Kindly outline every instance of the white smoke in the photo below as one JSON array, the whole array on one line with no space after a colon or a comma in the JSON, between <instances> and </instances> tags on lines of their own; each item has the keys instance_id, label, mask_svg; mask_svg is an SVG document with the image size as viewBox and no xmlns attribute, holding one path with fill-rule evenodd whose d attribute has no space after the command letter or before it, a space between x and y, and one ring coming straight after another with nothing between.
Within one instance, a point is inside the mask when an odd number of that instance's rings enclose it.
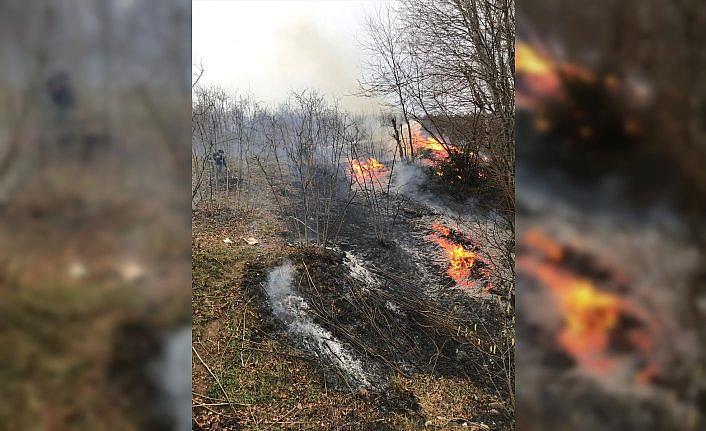
<instances>
[{"instance_id":1,"label":"white smoke","mask_svg":"<svg viewBox=\"0 0 706 431\"><path fill-rule=\"evenodd\" d=\"M351 352L327 330L315 323L309 313L310 308L307 302L293 291L292 284L296 271L291 262L286 262L282 265L274 268L269 272L266 287L266 291L273 311L276 317L286 325L290 335L302 340L306 347L312 349L317 356L326 360L336 366L347 375L351 384L366 387L371 387L369 374L365 371L360 360L354 358Z\"/></svg>"},{"instance_id":2,"label":"white smoke","mask_svg":"<svg viewBox=\"0 0 706 431\"><path fill-rule=\"evenodd\" d=\"M411 198L416 201L422 203L437 213L446 215L451 217L458 218L465 214L471 214L475 212L475 200L472 195L468 197L465 202L453 205L448 198L443 198L423 189L425 184L430 181L429 177L422 166L401 162L395 166L391 189L396 192Z\"/></svg>"},{"instance_id":3,"label":"white smoke","mask_svg":"<svg viewBox=\"0 0 706 431\"><path fill-rule=\"evenodd\" d=\"M191 430L191 401L192 395L191 372L191 348L192 340L191 325L187 325L171 333L167 337L165 345L157 367L158 382L162 392L165 413L171 417L172 423L172 430L177 431Z\"/></svg>"},{"instance_id":4,"label":"white smoke","mask_svg":"<svg viewBox=\"0 0 706 431\"><path fill-rule=\"evenodd\" d=\"M421 167L415 165L402 162L399 162L395 167L392 185L393 189L399 193L410 195L418 195L420 192L420 187L427 181L427 177Z\"/></svg>"}]
</instances>

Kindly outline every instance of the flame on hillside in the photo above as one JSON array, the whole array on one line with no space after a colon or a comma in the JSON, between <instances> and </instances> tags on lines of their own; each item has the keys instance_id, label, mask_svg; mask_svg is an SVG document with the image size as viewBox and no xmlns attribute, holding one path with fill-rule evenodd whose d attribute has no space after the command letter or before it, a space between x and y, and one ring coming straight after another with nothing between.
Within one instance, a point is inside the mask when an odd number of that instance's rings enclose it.
<instances>
[{"instance_id":1,"label":"flame on hillside","mask_svg":"<svg viewBox=\"0 0 706 431\"><path fill-rule=\"evenodd\" d=\"M423 144L425 148L426 148L432 151L437 152L445 151L445 150L442 144L434 138L432 137L428 137L425 144Z\"/></svg>"},{"instance_id":2,"label":"flame on hillside","mask_svg":"<svg viewBox=\"0 0 706 431\"><path fill-rule=\"evenodd\" d=\"M384 164L373 158L368 158L367 161L362 162L356 159L351 161L351 172L355 179L360 183L374 181L379 182L386 172L387 170Z\"/></svg>"},{"instance_id":3,"label":"flame on hillside","mask_svg":"<svg viewBox=\"0 0 706 431\"><path fill-rule=\"evenodd\" d=\"M434 161L445 160L448 156L448 152L444 145L432 136L425 136L420 125L413 130L412 140L413 138L413 146L417 153L426 155Z\"/></svg>"},{"instance_id":4,"label":"flame on hillside","mask_svg":"<svg viewBox=\"0 0 706 431\"><path fill-rule=\"evenodd\" d=\"M469 288L474 287L473 279L477 278L487 279L489 275L485 261L479 257L476 251L456 240L461 235L441 223L436 222L431 225L432 233L429 238L441 248L444 250L448 261L447 273L459 286Z\"/></svg>"},{"instance_id":5,"label":"flame on hillside","mask_svg":"<svg viewBox=\"0 0 706 431\"><path fill-rule=\"evenodd\" d=\"M636 381L645 382L655 379L659 370L650 357L653 346L655 323L650 321L647 313L626 297L600 288L596 281L572 268L567 262L568 249L538 230L528 231L521 243L522 249L517 261L518 271L533 278L550 291L562 320L561 327L556 335L556 342L566 353L574 359L580 368L594 375L605 376L617 371L627 356L618 353L615 344L620 343L627 345L633 359L637 358L642 363L646 363L634 376ZM633 321L633 325L621 326L621 321Z\"/></svg>"}]
</instances>

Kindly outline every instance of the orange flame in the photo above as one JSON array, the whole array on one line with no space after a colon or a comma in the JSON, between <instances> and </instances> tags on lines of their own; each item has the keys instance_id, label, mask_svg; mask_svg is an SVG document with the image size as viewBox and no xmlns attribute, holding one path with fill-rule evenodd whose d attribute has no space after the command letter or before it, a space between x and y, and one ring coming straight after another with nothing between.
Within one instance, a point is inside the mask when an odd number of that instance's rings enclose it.
<instances>
[{"instance_id":1,"label":"orange flame","mask_svg":"<svg viewBox=\"0 0 706 431\"><path fill-rule=\"evenodd\" d=\"M562 77L589 82L595 81L595 74L582 66L567 62L562 62L555 59L543 52L539 48L522 41L518 41L516 47L516 57L515 70L517 75L522 77L523 85L518 85L516 93L516 105L521 108L534 108L542 99L559 97L563 94Z\"/></svg>"},{"instance_id":2,"label":"orange flame","mask_svg":"<svg viewBox=\"0 0 706 431\"><path fill-rule=\"evenodd\" d=\"M562 245L552 240L541 231L533 230L526 233L522 241L522 246L531 248L531 252L522 252L517 261L518 270L532 276L553 293L562 319L562 326L557 335L557 342L583 369L598 375L606 375L616 370L619 362L619 357L609 351L611 339L620 330L618 326L621 316L631 316L646 324L645 313L627 299L613 293L599 290L592 281L560 266L566 257L566 250ZM647 330L637 330L630 333L636 353L647 354L653 345L649 324ZM637 381L646 381L655 377L658 373L656 365L648 360L648 365L635 376Z\"/></svg>"},{"instance_id":3,"label":"orange flame","mask_svg":"<svg viewBox=\"0 0 706 431\"><path fill-rule=\"evenodd\" d=\"M444 238L438 237L436 240L437 244L444 249L449 260L448 274L457 284L467 287L471 285L469 279L471 271L476 259L476 254L473 252L464 248L464 247Z\"/></svg>"},{"instance_id":4,"label":"orange flame","mask_svg":"<svg viewBox=\"0 0 706 431\"><path fill-rule=\"evenodd\" d=\"M540 100L547 97L554 96L561 90L561 82L558 73L557 67L554 61L526 43L518 41L516 48L516 59L515 70L517 75L522 75L528 90L523 91L522 87L518 87L516 94L516 102L518 107L531 108Z\"/></svg>"},{"instance_id":5,"label":"orange flame","mask_svg":"<svg viewBox=\"0 0 706 431\"><path fill-rule=\"evenodd\" d=\"M560 261L564 256L564 250L560 245L549 238L542 232L538 230L531 230L524 235L523 244L524 244L542 252L546 257L553 261Z\"/></svg>"},{"instance_id":6,"label":"orange flame","mask_svg":"<svg viewBox=\"0 0 706 431\"><path fill-rule=\"evenodd\" d=\"M385 169L385 165L374 158L368 158L368 160L364 162L360 162L359 160L355 159L351 161L351 169L352 173L358 181L363 182L367 180L374 179L379 181L381 176Z\"/></svg>"},{"instance_id":7,"label":"orange flame","mask_svg":"<svg viewBox=\"0 0 706 431\"><path fill-rule=\"evenodd\" d=\"M446 159L448 156L447 151L443 144L433 137L432 136L426 137L423 136L421 127L417 127L413 132L412 141L413 147L418 151L425 151L429 152L433 159L442 160Z\"/></svg>"},{"instance_id":8,"label":"orange flame","mask_svg":"<svg viewBox=\"0 0 706 431\"><path fill-rule=\"evenodd\" d=\"M516 73L521 73L543 75L554 73L555 67L553 60L539 53L538 51L528 44L518 40L516 48L516 63L515 67Z\"/></svg>"},{"instance_id":9,"label":"orange flame","mask_svg":"<svg viewBox=\"0 0 706 431\"><path fill-rule=\"evenodd\" d=\"M453 245L455 246L445 247L447 252L449 256L451 267L452 272L459 272L463 271L468 270L472 267L475 261L475 253L467 250L461 245Z\"/></svg>"},{"instance_id":10,"label":"orange flame","mask_svg":"<svg viewBox=\"0 0 706 431\"><path fill-rule=\"evenodd\" d=\"M434 230L443 236L448 237L451 233L451 229L450 229L440 223L436 222L432 224L432 229Z\"/></svg>"},{"instance_id":11,"label":"orange flame","mask_svg":"<svg viewBox=\"0 0 706 431\"><path fill-rule=\"evenodd\" d=\"M452 232L451 229L438 222L433 224L431 229L436 232L429 237L445 251L449 262L447 273L459 286L468 287L473 287L470 280L471 272L478 258L475 252L467 249L462 245L456 243L449 239Z\"/></svg>"},{"instance_id":12,"label":"orange flame","mask_svg":"<svg viewBox=\"0 0 706 431\"><path fill-rule=\"evenodd\" d=\"M608 346L610 333L616 327L621 311L621 300L615 295L597 290L591 282L586 280L577 280L560 293L560 301L564 317L565 325L559 335L559 342L568 352L581 358L587 358L592 352L605 350ZM601 368L607 365L604 361L597 361L592 359L586 364Z\"/></svg>"},{"instance_id":13,"label":"orange flame","mask_svg":"<svg viewBox=\"0 0 706 431\"><path fill-rule=\"evenodd\" d=\"M428 137L425 144L425 147L430 150L435 152L439 151L443 152L445 150L442 144L434 138L432 137Z\"/></svg>"}]
</instances>

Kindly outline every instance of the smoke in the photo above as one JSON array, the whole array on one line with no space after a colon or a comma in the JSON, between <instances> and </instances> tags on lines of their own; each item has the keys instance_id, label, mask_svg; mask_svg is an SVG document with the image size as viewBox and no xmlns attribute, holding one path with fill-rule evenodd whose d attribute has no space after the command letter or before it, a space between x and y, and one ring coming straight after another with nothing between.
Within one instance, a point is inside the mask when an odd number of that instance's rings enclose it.
<instances>
[{"instance_id":1,"label":"smoke","mask_svg":"<svg viewBox=\"0 0 706 431\"><path fill-rule=\"evenodd\" d=\"M394 177L392 183L394 190L400 193L411 195L419 195L421 186L428 180L426 175L421 167L403 162L399 162L395 167Z\"/></svg>"},{"instance_id":2,"label":"smoke","mask_svg":"<svg viewBox=\"0 0 706 431\"><path fill-rule=\"evenodd\" d=\"M191 375L185 371L191 369L191 326L187 325L167 336L164 348L157 372L159 382L163 395L163 402L166 415L171 418L174 431L183 431L191 429Z\"/></svg>"},{"instance_id":3,"label":"smoke","mask_svg":"<svg viewBox=\"0 0 706 431\"><path fill-rule=\"evenodd\" d=\"M421 166L404 162L398 162L395 166L391 190L400 194L404 195L425 205L437 213L453 218L460 219L458 218L467 219L471 217L474 219L486 219L495 215L483 216L476 210L476 202L474 196L469 196L463 201L455 201L448 197L442 197L441 193L446 193L445 185L433 184L429 176Z\"/></svg>"},{"instance_id":4,"label":"smoke","mask_svg":"<svg viewBox=\"0 0 706 431\"><path fill-rule=\"evenodd\" d=\"M341 100L342 106L354 112L366 113L377 112L380 108L379 102L375 99L353 95L359 91L357 78L362 74L359 59L354 55L341 55L342 44L347 42L342 40L337 31L323 27L310 16L302 16L297 20L277 29L277 63L280 69L288 71L287 76L288 84L297 88L312 87ZM357 44L353 41L347 41L352 45L348 49L355 52Z\"/></svg>"},{"instance_id":5,"label":"smoke","mask_svg":"<svg viewBox=\"0 0 706 431\"><path fill-rule=\"evenodd\" d=\"M359 257L346 250L345 255L344 262L349 268L351 276L362 283L365 286L379 286L380 283L375 275L363 266L363 261Z\"/></svg>"},{"instance_id":6,"label":"smoke","mask_svg":"<svg viewBox=\"0 0 706 431\"><path fill-rule=\"evenodd\" d=\"M357 80L362 74L362 48L358 40L363 27L363 13L365 1L342 2L195 2L193 6L194 64L202 64L206 70L205 81L241 91L251 91L268 104L275 106L292 90L313 88L341 101L342 107L355 112L375 113L381 108L378 100L354 95L360 91ZM234 51L234 40L237 47Z\"/></svg>"},{"instance_id":7,"label":"smoke","mask_svg":"<svg viewBox=\"0 0 706 431\"><path fill-rule=\"evenodd\" d=\"M356 386L371 387L371 378L365 370L361 361L353 357L352 353L328 331L314 322L309 313L310 307L304 299L293 291L292 284L296 271L291 262L287 261L282 265L274 268L269 272L266 286L266 290L272 310L276 317L286 325L290 335L302 343L304 347L312 351L319 357L333 364L347 376L349 384Z\"/></svg>"}]
</instances>

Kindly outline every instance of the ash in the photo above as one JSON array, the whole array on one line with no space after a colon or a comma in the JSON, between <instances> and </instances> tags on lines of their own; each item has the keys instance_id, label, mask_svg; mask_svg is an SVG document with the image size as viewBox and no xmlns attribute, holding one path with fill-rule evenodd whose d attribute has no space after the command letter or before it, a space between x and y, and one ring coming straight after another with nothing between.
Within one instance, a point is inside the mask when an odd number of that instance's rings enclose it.
<instances>
[{"instance_id":1,"label":"ash","mask_svg":"<svg viewBox=\"0 0 706 431\"><path fill-rule=\"evenodd\" d=\"M391 399L402 399L390 383L395 376L411 377L418 375L465 381L475 391L503 406L501 415L488 413L487 423L504 430L514 419L510 402L514 376L513 351L514 327L509 262L502 263L497 254L513 236L490 214L480 212L469 199L457 200L444 192L444 184L437 184L423 170L404 166L395 170L391 189L376 194L380 206L373 208L359 196L347 204L346 217L334 242L318 247L299 245L288 252L288 261L269 272L265 289L272 312L290 340L320 368L329 386L343 391L363 388ZM468 283L460 283L450 275L451 262L447 251L431 238L437 222L451 229L448 239L478 255L478 270L470 271Z\"/></svg>"},{"instance_id":2,"label":"ash","mask_svg":"<svg viewBox=\"0 0 706 431\"><path fill-rule=\"evenodd\" d=\"M292 285L296 270L290 261L274 268L269 272L267 281L266 290L272 309L277 318L285 324L290 335L312 351L319 357L339 368L347 377L347 384L358 387L371 387L371 375L365 371L362 362L354 357L343 344L328 331L315 323L309 314L310 307L305 300L293 291Z\"/></svg>"}]
</instances>

